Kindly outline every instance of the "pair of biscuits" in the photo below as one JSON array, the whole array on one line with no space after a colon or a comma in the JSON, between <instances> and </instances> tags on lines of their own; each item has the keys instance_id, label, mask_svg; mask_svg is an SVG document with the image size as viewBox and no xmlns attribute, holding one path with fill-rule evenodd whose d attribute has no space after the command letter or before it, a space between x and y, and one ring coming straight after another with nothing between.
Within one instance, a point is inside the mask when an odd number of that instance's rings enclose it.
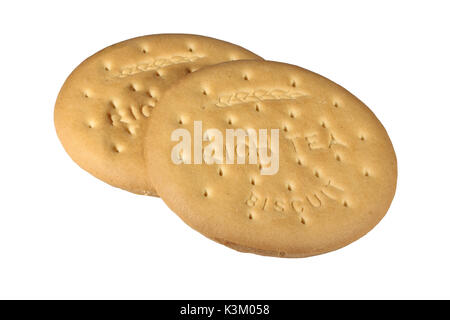
<instances>
[{"instance_id":1,"label":"pair of biscuits","mask_svg":"<svg viewBox=\"0 0 450 320\"><path fill-rule=\"evenodd\" d=\"M356 240L374 227L386 213L395 193L397 170L395 153L386 131L372 112L359 100L343 88L322 76L296 66L264 60L243 48L211 38L189 35L155 35L129 40L109 47L89 58L74 71L61 89L55 108L55 124L58 135L68 153L82 168L112 185L137 193L157 195L189 225L209 238L240 251L280 257L303 257L319 254L340 248ZM264 131L268 150L251 144L253 133L261 143ZM243 133L243 148L237 147L237 133ZM232 134L232 147L226 144L227 132ZM179 148L183 136L192 143ZM272 161L263 161L263 154Z\"/></svg>"}]
</instances>

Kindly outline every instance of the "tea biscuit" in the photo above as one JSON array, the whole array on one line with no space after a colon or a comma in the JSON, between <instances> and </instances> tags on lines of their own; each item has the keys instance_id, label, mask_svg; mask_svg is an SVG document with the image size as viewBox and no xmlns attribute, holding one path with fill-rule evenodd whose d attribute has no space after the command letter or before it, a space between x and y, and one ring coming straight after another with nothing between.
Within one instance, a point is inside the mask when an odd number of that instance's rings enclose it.
<instances>
[{"instance_id":1,"label":"tea biscuit","mask_svg":"<svg viewBox=\"0 0 450 320\"><path fill-rule=\"evenodd\" d=\"M397 174L396 156L390 140L384 128L373 113L358 99L342 87L319 75L296 66L276 62L258 61L235 61L205 68L184 78L168 90L153 114L147 133L145 144L148 173L160 197L190 226L211 239L240 251L280 257L303 257L320 254L343 247L364 235L382 219L389 207L395 193ZM194 141L194 121L201 122L203 135L202 150L210 155L228 152L218 147L208 151L208 146L215 141L220 145L217 132L212 137L207 129L215 128L226 137L226 129L244 129L249 137L251 130L267 129L279 132L279 170L273 175L261 175L261 169L270 166L267 161L250 164L247 157L245 164L216 164L193 164L193 149L179 149L179 156L174 163L171 154L182 140L180 135L173 135L175 129L185 129ZM246 149L235 155L251 156L247 137Z\"/></svg>"},{"instance_id":2,"label":"tea biscuit","mask_svg":"<svg viewBox=\"0 0 450 320\"><path fill-rule=\"evenodd\" d=\"M145 128L154 108L166 89L179 78L204 66L231 60L246 59L261 59L256 55L236 45L215 39L196 35L176 34L162 34L145 36L132 39L107 47L85 60L73 71L64 84L57 98L54 115L56 131L66 151L78 165L98 178L114 186L140 194L155 195L155 191L145 173L142 143Z\"/></svg>"}]
</instances>

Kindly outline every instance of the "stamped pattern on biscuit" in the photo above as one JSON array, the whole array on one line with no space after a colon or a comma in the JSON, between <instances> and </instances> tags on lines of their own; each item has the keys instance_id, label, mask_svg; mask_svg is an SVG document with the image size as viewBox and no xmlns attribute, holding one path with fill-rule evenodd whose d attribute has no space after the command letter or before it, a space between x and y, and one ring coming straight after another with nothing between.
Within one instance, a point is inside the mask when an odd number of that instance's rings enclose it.
<instances>
[{"instance_id":1,"label":"stamped pattern on biscuit","mask_svg":"<svg viewBox=\"0 0 450 320\"><path fill-rule=\"evenodd\" d=\"M242 91L231 94L232 95L219 96L218 101L215 105L218 107L229 107L236 104L255 102L269 100L273 100L277 101L282 100L294 100L300 97L306 96L305 94L297 91L285 91L276 89L274 90L256 90L248 92Z\"/></svg>"},{"instance_id":2,"label":"stamped pattern on biscuit","mask_svg":"<svg viewBox=\"0 0 450 320\"><path fill-rule=\"evenodd\" d=\"M167 58L155 58L148 62L130 66L127 66L120 69L118 73L111 75L113 77L117 77L122 78L131 76L142 72L146 72L159 69L178 64L191 63L197 61L203 57L197 56L174 56Z\"/></svg>"}]
</instances>

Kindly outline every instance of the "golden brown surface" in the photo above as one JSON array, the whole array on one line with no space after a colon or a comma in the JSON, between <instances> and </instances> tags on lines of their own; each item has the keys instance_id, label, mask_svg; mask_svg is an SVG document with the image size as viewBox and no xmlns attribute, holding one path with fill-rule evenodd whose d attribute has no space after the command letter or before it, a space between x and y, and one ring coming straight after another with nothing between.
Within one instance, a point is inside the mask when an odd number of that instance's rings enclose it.
<instances>
[{"instance_id":1,"label":"golden brown surface","mask_svg":"<svg viewBox=\"0 0 450 320\"><path fill-rule=\"evenodd\" d=\"M75 69L64 84L57 98L54 116L57 133L66 151L78 165L98 178L114 186L140 194L155 195L155 191L145 173L145 164L143 160L142 141L145 128L154 108L166 89L179 78L204 66L231 60L260 58L252 53L236 45L211 38L193 35L171 34L145 36L128 40L108 47L88 58Z\"/></svg>"},{"instance_id":2,"label":"golden brown surface","mask_svg":"<svg viewBox=\"0 0 450 320\"><path fill-rule=\"evenodd\" d=\"M321 76L299 67L275 62L253 61L236 61L205 68L186 77L170 88L155 110L148 128L145 144L149 175L159 195L186 223L209 238L238 250L266 255L286 257L303 257L319 254L340 248L354 241L368 232L380 221L387 211L395 193L397 170L395 153L386 131L372 112L359 100L343 88ZM280 168L276 175L260 175L258 165L174 164L171 160L171 149L177 143L170 140L173 129L184 128L193 133L193 120L203 122L203 129L216 128L224 132L228 128L280 129Z\"/></svg>"}]
</instances>

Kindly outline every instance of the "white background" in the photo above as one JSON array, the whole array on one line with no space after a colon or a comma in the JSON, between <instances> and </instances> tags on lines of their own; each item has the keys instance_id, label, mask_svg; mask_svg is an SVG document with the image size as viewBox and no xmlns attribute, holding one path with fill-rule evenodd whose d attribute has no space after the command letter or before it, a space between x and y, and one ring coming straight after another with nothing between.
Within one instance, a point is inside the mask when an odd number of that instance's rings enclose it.
<instances>
[{"instance_id":1,"label":"white background","mask_svg":"<svg viewBox=\"0 0 450 320\"><path fill-rule=\"evenodd\" d=\"M2 1L0 5L1 48L0 53L0 131L0 298L224 298L287 299L316 298L450 298L450 207L450 165L450 9L447 1L311 1L134 1L92 1ZM211 241L189 228L157 198L135 195L112 187L92 177L72 162L58 141L53 124L53 107L58 92L66 77L85 58L106 46L132 37L154 33L193 33L215 37L241 45L265 58L299 65L324 75L349 89L372 109L387 129L397 152L399 171L397 194L387 215L375 229L358 241L338 251L307 259L279 259L239 253Z\"/></svg>"}]
</instances>

